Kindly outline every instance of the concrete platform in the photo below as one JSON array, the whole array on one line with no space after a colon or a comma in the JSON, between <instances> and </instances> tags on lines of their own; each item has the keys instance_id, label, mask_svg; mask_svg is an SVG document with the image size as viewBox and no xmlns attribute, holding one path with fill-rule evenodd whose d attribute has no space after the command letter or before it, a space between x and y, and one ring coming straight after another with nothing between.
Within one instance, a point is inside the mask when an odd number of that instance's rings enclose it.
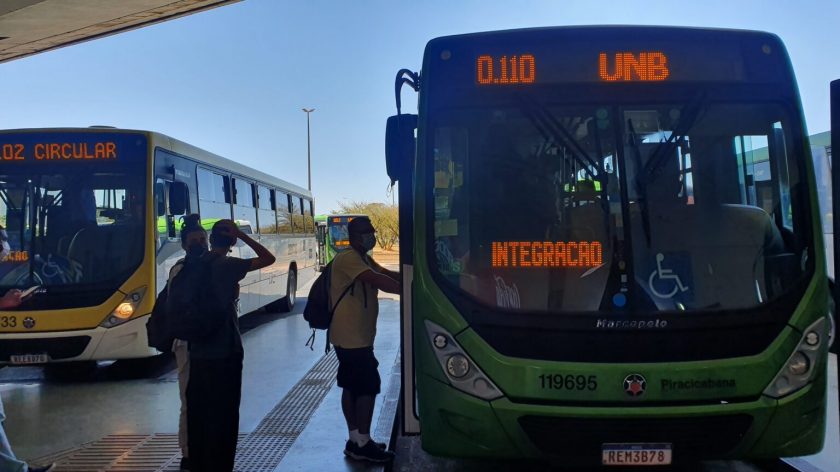
<instances>
[{"instance_id":1,"label":"concrete platform","mask_svg":"<svg viewBox=\"0 0 840 472\"><path fill-rule=\"evenodd\" d=\"M68 366L57 365L46 368L27 368L7 367L0 370L0 389L7 415L5 427L13 448L18 456L31 459L85 444L113 434L135 434L176 433L180 405L175 367L170 355L143 361L118 362L88 371L65 372ZM324 353L303 347L310 332L302 316L303 302L292 313L283 315L255 313L242 318L245 353L242 400L240 410L240 432L251 432L259 422Z\"/></svg>"},{"instance_id":2,"label":"concrete platform","mask_svg":"<svg viewBox=\"0 0 840 472\"><path fill-rule=\"evenodd\" d=\"M307 472L313 470L336 471L360 471L383 470L386 466L360 462L343 457L343 448L348 436L340 404L342 390L334 385L310 420L306 428L275 470L276 472L293 471ZM379 370L382 381L382 393L377 399L371 431L371 435L376 441L388 443L390 439L399 391L400 380L399 359L399 304L392 300L380 300L380 314L375 345L375 354L380 363Z\"/></svg>"}]
</instances>

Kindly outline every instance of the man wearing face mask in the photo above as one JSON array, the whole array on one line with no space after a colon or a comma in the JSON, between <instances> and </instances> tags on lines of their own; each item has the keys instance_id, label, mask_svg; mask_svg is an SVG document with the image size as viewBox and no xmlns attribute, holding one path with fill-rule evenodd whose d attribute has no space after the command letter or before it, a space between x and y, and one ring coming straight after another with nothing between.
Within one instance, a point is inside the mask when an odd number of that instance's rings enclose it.
<instances>
[{"instance_id":1,"label":"man wearing face mask","mask_svg":"<svg viewBox=\"0 0 840 472\"><path fill-rule=\"evenodd\" d=\"M176 339L173 344L172 350L175 356L178 375L179 392L181 403L179 422L179 444L182 454L180 469L187 472L192 469L189 457L187 422L187 402L186 393L189 377L190 367L188 345L187 341ZM206 231L201 225L200 216L196 214L190 214L183 218L183 222L180 234L182 249L186 252L186 257L175 264L170 271L168 281L171 282L181 269L185 263L197 260L208 251L208 236Z\"/></svg>"},{"instance_id":2,"label":"man wearing face mask","mask_svg":"<svg viewBox=\"0 0 840 472\"><path fill-rule=\"evenodd\" d=\"M342 389L342 408L348 428L350 438L345 445L344 453L351 458L376 462L387 462L393 458L393 453L385 450L385 444L374 442L369 435L376 395L380 392L381 382L373 349L378 313L378 290L390 293L400 293L399 274L380 267L368 254L376 244L374 227L368 217L356 217L348 224L349 242L352 249L338 254L332 264L330 286L330 298L337 301L330 330L330 342L334 345L339 362L337 382ZM349 291L339 299L349 286Z\"/></svg>"},{"instance_id":3,"label":"man wearing face mask","mask_svg":"<svg viewBox=\"0 0 840 472\"><path fill-rule=\"evenodd\" d=\"M239 290L239 283L248 272L266 267L275 262L275 257L270 251L243 232L230 220L221 220L213 225L209 238L211 250L204 255L199 247L188 246L188 264L190 257L197 257L209 262L212 298L222 314L223 322L213 334L189 343L189 380L186 393L187 406L188 445L192 470L204 472L229 471L233 469L238 436L239 414L244 350L239 329L236 301ZM227 256L238 239L255 251L257 258L244 259Z\"/></svg>"}]
</instances>

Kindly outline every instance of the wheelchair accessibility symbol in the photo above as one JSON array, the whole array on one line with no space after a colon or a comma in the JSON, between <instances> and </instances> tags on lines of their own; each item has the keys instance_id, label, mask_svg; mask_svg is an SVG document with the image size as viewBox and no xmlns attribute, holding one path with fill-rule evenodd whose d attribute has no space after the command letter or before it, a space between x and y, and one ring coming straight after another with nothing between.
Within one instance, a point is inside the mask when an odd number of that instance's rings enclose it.
<instances>
[{"instance_id":1,"label":"wheelchair accessibility symbol","mask_svg":"<svg viewBox=\"0 0 840 472\"><path fill-rule=\"evenodd\" d=\"M684 285L679 275L674 273L672 269L663 268L665 258L664 254L659 253L656 255L657 269L652 272L649 278L649 286L652 293L659 298L672 298L678 293L687 292L690 287ZM657 288L658 285L659 288L670 286L672 289L663 291Z\"/></svg>"}]
</instances>

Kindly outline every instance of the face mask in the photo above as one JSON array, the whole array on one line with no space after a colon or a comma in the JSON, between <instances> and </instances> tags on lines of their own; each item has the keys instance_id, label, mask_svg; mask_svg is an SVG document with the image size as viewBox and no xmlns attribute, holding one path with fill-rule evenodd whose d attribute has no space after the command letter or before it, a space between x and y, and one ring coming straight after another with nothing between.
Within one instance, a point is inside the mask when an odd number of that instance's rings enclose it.
<instances>
[{"instance_id":1,"label":"face mask","mask_svg":"<svg viewBox=\"0 0 840 472\"><path fill-rule=\"evenodd\" d=\"M363 247L366 251L371 251L375 247L376 243L376 239L374 234L370 233L366 234L361 234L361 243Z\"/></svg>"},{"instance_id":2,"label":"face mask","mask_svg":"<svg viewBox=\"0 0 840 472\"><path fill-rule=\"evenodd\" d=\"M194 243L189 245L187 249L187 256L191 258L196 258L201 256L207 252L207 246L200 243Z\"/></svg>"}]
</instances>

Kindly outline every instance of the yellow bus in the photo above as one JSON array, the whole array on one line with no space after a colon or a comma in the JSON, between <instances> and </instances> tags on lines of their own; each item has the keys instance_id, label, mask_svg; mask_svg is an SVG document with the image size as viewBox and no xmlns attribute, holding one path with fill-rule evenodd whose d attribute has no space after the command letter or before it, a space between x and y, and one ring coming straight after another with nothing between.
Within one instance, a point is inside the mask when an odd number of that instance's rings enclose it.
<instances>
[{"instance_id":1,"label":"yellow bus","mask_svg":"<svg viewBox=\"0 0 840 472\"><path fill-rule=\"evenodd\" d=\"M32 290L20 307L0 312L0 364L38 364L52 362L139 358L158 354L147 345L145 325L157 294L163 288L170 268L184 255L180 242L181 217L189 213L200 213L206 227L221 218L230 218L273 252L278 260L272 266L250 273L241 283L239 312L244 314L265 306L269 311L291 310L295 304L297 288L315 276L316 246L312 195L308 190L156 132L97 127L93 128L0 130L0 223L5 229L7 242L0 263L0 295L11 289ZM253 258L253 251L239 241L230 255Z\"/></svg>"}]
</instances>

